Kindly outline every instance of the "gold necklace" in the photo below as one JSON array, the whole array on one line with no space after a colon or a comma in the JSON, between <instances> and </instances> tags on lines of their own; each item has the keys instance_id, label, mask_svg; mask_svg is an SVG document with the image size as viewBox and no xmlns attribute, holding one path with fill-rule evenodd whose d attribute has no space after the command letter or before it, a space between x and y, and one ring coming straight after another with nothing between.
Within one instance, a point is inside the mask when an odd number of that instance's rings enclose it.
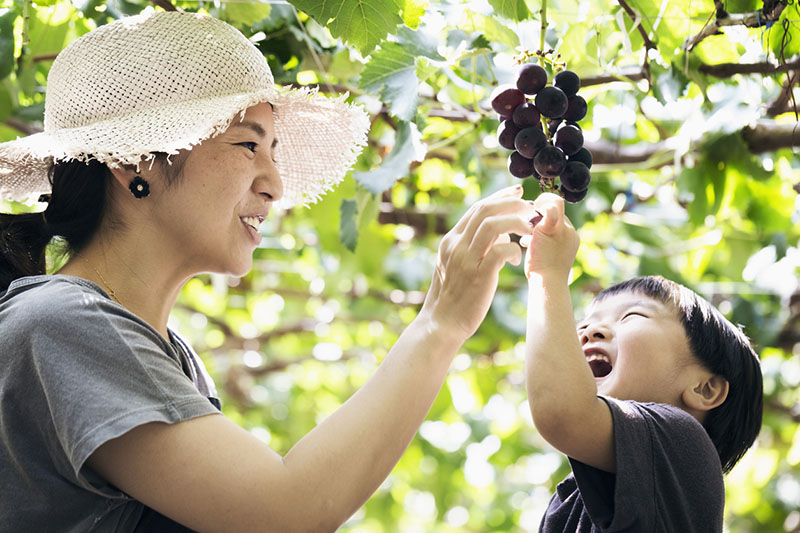
<instances>
[{"instance_id":1,"label":"gold necklace","mask_svg":"<svg viewBox=\"0 0 800 533\"><path fill-rule=\"evenodd\" d=\"M95 268L91 262L90 262L78 252L74 253L79 257L98 275L104 286L104 288L108 293L112 300L116 301L119 304L124 306L117 296L114 290L110 285L105 279L103 275Z\"/></svg>"}]
</instances>

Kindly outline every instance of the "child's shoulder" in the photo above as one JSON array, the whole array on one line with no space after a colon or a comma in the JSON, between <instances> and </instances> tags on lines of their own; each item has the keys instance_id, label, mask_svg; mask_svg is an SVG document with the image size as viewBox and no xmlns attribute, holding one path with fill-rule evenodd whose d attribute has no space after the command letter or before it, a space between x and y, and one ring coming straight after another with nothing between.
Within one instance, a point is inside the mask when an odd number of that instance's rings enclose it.
<instances>
[{"instance_id":1,"label":"child's shoulder","mask_svg":"<svg viewBox=\"0 0 800 533\"><path fill-rule=\"evenodd\" d=\"M650 438L659 442L664 446L671 445L682 453L690 451L694 453L701 452L705 455L718 459L715 446L702 424L688 412L678 407L669 404L652 402L642 402L603 397L611 409L615 433L622 431L635 433L644 432L649 434Z\"/></svg>"}]
</instances>

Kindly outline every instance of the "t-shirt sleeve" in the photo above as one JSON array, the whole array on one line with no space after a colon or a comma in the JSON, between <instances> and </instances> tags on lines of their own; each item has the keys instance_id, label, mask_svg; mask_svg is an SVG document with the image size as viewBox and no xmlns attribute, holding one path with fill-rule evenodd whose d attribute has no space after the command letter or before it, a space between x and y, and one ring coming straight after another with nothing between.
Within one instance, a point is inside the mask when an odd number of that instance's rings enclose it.
<instances>
[{"instance_id":1,"label":"t-shirt sleeve","mask_svg":"<svg viewBox=\"0 0 800 533\"><path fill-rule=\"evenodd\" d=\"M672 522L679 530L690 531L677 526L686 520L690 523L698 510L701 514L707 497L709 502L707 512L716 519L715 498L722 500L722 480L718 457L704 429L691 415L676 407L664 404L623 401L601 396L611 410L614 429L614 445L616 457L616 475L611 475L570 458L570 463L587 511L595 525L603 531L659 531Z\"/></svg>"},{"instance_id":2,"label":"t-shirt sleeve","mask_svg":"<svg viewBox=\"0 0 800 533\"><path fill-rule=\"evenodd\" d=\"M86 489L108 496L118 496L111 487L83 468L87 459L100 445L127 432L140 425L151 422L174 423L218 412L187 376L163 337L137 317L99 295L75 289L67 305L41 309L41 317L29 340L37 382L44 394L47 410L58 445L62 450L78 483Z\"/></svg>"}]
</instances>

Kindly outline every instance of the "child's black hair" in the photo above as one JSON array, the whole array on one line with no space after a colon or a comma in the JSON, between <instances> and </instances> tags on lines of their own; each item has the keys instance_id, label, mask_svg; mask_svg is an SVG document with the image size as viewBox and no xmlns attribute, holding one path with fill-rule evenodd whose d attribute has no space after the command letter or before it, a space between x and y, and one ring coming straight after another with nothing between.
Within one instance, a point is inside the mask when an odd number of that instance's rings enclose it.
<instances>
[{"instance_id":1,"label":"child's black hair","mask_svg":"<svg viewBox=\"0 0 800 533\"><path fill-rule=\"evenodd\" d=\"M639 293L661 302L675 309L684 328L693 354L710 371L725 378L729 384L729 391L726 400L707 414L703 424L718 452L724 473L728 473L754 442L761 428L763 407L763 384L759 359L745 334L724 317L712 304L686 287L660 276L644 276L617 283L597 294L596 300L619 293Z\"/></svg>"}]
</instances>

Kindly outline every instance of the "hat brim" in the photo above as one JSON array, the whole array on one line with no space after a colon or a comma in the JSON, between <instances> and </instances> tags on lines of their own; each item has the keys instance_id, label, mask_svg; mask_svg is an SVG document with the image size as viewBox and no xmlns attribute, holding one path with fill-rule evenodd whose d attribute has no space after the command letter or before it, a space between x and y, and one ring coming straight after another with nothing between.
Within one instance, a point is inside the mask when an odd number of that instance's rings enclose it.
<instances>
[{"instance_id":1,"label":"hat brim","mask_svg":"<svg viewBox=\"0 0 800 533\"><path fill-rule=\"evenodd\" d=\"M211 97L142 110L93 123L86 126L36 134L0 144L0 199L25 200L51 191L47 171L54 162L95 159L113 167L125 164L135 165L153 159L155 152L176 154L226 130L232 121L248 108L259 103L270 102L274 107L276 146L275 157L285 192L277 206L283 208L314 203L326 192L340 182L353 164L365 143L369 124L368 115L359 107L345 102L346 95L335 98L324 97L315 90L306 88L279 91L271 88L248 93ZM154 125L158 125L158 139L153 136Z\"/></svg>"}]
</instances>

